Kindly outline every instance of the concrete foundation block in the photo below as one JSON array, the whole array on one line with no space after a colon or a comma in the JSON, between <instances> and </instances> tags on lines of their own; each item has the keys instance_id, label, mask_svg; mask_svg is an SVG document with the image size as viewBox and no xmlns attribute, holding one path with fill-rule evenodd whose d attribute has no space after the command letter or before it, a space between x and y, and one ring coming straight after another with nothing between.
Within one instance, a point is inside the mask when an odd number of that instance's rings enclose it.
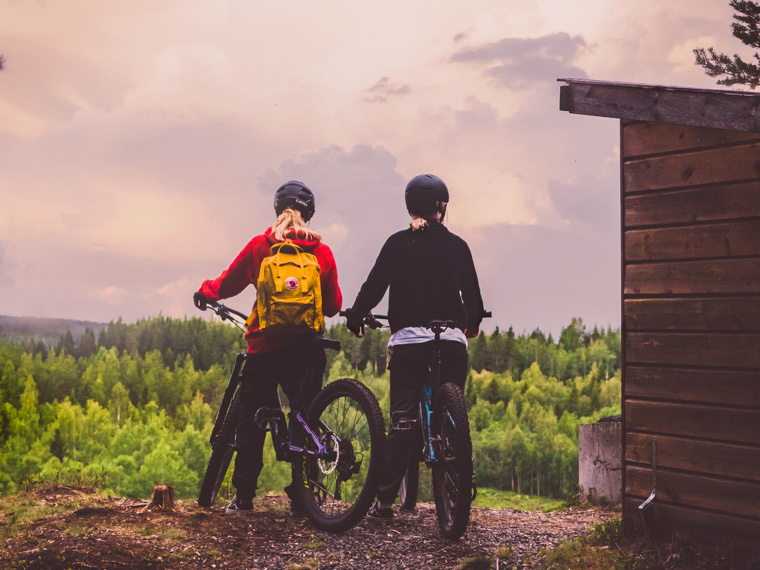
<instances>
[{"instance_id":1,"label":"concrete foundation block","mask_svg":"<svg viewBox=\"0 0 760 570\"><path fill-rule=\"evenodd\" d=\"M622 442L621 438L622 428L620 421L608 421L591 424L583 424L579 426L579 484L581 488L581 500L596 503L619 504L622 500Z\"/></svg>"}]
</instances>

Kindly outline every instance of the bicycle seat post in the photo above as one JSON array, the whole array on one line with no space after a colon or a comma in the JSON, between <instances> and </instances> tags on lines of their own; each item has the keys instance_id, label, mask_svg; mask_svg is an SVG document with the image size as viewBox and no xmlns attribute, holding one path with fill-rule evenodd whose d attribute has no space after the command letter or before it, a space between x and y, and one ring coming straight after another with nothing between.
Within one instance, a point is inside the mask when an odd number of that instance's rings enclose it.
<instances>
[{"instance_id":1,"label":"bicycle seat post","mask_svg":"<svg viewBox=\"0 0 760 570\"><path fill-rule=\"evenodd\" d=\"M441 335L446 327L443 323L433 321L430 326L430 328L434 334L433 354L432 357L433 361L431 380L431 396L434 401L440 387L441 358L440 343Z\"/></svg>"}]
</instances>

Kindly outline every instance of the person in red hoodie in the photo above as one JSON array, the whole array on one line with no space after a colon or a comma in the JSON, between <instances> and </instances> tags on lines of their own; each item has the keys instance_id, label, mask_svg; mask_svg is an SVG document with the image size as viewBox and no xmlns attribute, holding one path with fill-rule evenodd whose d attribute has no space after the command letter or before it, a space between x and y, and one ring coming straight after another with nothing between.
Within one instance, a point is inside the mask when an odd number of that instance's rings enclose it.
<instances>
[{"instance_id":1,"label":"person in red hoodie","mask_svg":"<svg viewBox=\"0 0 760 570\"><path fill-rule=\"evenodd\" d=\"M278 407L277 386L281 385L291 404L306 407L321 387L325 364L325 355L322 349L314 351L308 334L286 334L270 335L260 329L256 302L252 314L245 337L248 345L243 375L243 408L236 435L237 451L232 482L236 489L236 495L226 509L227 513L251 513L259 475L263 467L263 449L266 432L255 426L254 415L260 407ZM236 296L252 283L256 287L262 260L271 255L271 245L290 239L305 251L314 255L319 263L323 314L329 317L338 313L342 304L342 299L334 256L319 234L308 225L315 211L314 193L303 183L292 179L276 190L274 200L277 221L262 234L255 237L247 244L227 269L216 279L204 281L194 298L197 307L205 311L207 300L218 300ZM300 511L292 482L285 490L291 500L291 511Z\"/></svg>"}]
</instances>

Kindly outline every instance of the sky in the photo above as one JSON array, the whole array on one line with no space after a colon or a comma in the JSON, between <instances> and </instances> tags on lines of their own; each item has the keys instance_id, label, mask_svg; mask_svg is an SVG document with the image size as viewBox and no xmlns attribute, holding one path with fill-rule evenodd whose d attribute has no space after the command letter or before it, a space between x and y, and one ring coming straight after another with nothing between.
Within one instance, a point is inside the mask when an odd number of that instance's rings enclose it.
<instances>
[{"instance_id":1,"label":"sky","mask_svg":"<svg viewBox=\"0 0 760 570\"><path fill-rule=\"evenodd\" d=\"M0 51L6 62L0 74L0 314L109 322L162 316L204 316L193 307L192 294L205 279L218 277L250 239L274 222L273 191L290 178L304 181L316 194L316 213L311 223L335 253L345 306L350 306L388 235L409 226L402 193L408 180L420 173L438 174L450 188L447 226L468 242L478 271L484 303L494 316L483 324L485 332L512 327L518 335L538 328L556 338L575 316L588 327L620 327L619 120L559 112L560 77L715 89L715 81L694 64L693 47L711 47L745 56L747 48L732 36L729 0L576 0L386 0L374 3L345 0L262 2L255 0L0 0ZM226 304L247 313L256 297L253 286Z\"/></svg>"}]
</instances>

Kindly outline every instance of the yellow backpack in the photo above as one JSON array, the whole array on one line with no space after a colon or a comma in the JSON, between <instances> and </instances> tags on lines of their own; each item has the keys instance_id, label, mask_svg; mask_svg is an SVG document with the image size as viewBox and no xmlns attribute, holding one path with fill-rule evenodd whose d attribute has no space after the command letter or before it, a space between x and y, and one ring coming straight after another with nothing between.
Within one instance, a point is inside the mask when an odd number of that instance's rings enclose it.
<instances>
[{"instance_id":1,"label":"yellow backpack","mask_svg":"<svg viewBox=\"0 0 760 570\"><path fill-rule=\"evenodd\" d=\"M261 330L273 334L296 333L314 333L321 334L324 330L319 263L314 255L306 252L290 240L271 246L271 255L262 261L257 286L257 301L259 321Z\"/></svg>"}]
</instances>

